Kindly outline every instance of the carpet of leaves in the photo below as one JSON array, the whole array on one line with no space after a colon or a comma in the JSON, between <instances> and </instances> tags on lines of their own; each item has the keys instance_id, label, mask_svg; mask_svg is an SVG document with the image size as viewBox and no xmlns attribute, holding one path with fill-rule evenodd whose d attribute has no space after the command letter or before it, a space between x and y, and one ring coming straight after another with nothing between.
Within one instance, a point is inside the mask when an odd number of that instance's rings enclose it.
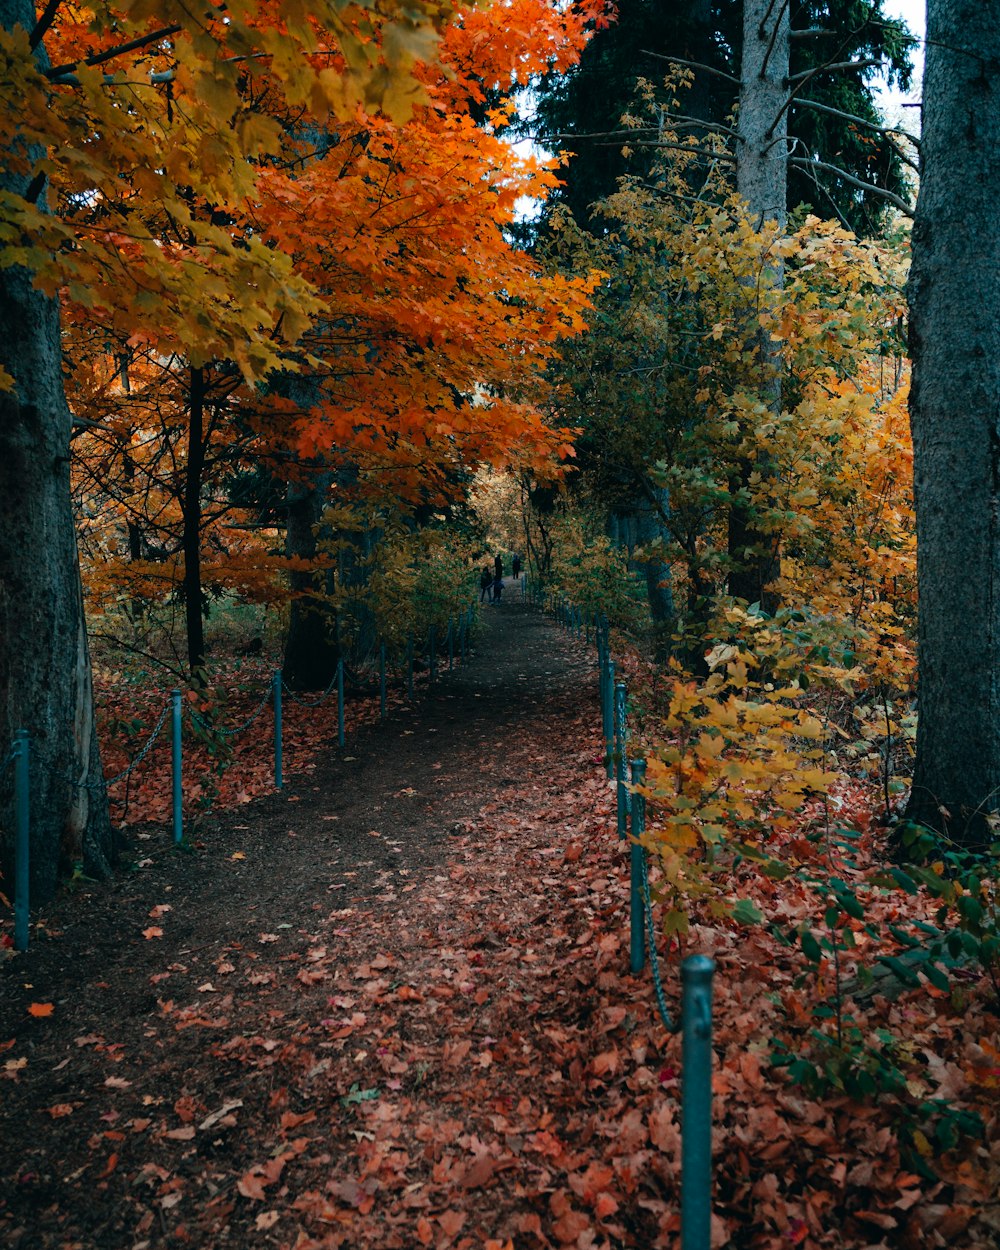
<instances>
[{"instance_id":1,"label":"carpet of leaves","mask_svg":"<svg viewBox=\"0 0 1000 1250\"><path fill-rule=\"evenodd\" d=\"M537 1250L554 1247L599 1250L679 1245L680 1041L661 1026L648 975L628 976L627 857L614 832L613 795L603 775L592 658L586 648L536 621L535 634L549 654L537 704L526 699L535 669L518 690L525 714L481 719L474 734L457 703L451 736L442 728L419 776L395 755L390 733L353 783L361 788L389 770L401 804L444 776L431 813L442 850L411 868L384 811L372 815L371 844L399 852L398 866L370 868L363 892L340 888L355 872L329 869L305 832L327 796L309 790L280 818L295 825L283 842L254 844L260 872L302 878L300 911L259 909L243 937L198 947L190 916L180 944L172 895L145 894L147 931L118 958L114 976L139 982L146 1002L135 1031L100 1004L102 982L93 983L89 1031L73 1031L73 960L57 1003L38 1002L29 958L8 960L0 1016L0 1168L8 1180L0 1204L0 1239L13 1250L106 1247L273 1247L277 1250ZM693 925L686 947L714 955L716 972L713 1245L753 1248L992 1247L1000 1232L996 1043L984 985L969 983L960 1002L927 987L857 1008L872 1028L885 1025L906 1040L921 1091L979 1110L988 1137L936 1162L940 1180L922 1179L902 1165L892 1109L836 1098L813 1101L769 1068L772 1037L806 1035L810 992L800 951L779 944L764 926L747 930L702 916ZM510 702L509 668L524 664L525 639L500 622L470 698ZM767 914L793 924L813 903L782 886L761 881L756 899ZM219 869L243 858L257 807L241 808L242 825L219 829ZM668 995L676 1001L677 962L663 964ZM470 753L449 770L449 749ZM442 833L443 811L457 817Z\"/></svg>"}]
</instances>

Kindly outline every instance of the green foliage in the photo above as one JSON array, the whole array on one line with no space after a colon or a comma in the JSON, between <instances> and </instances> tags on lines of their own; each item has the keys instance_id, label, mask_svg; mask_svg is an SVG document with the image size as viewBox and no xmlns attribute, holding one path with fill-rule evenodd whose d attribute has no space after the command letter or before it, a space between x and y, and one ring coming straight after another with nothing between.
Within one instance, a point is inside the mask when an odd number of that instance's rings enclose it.
<instances>
[{"instance_id":1,"label":"green foliage","mask_svg":"<svg viewBox=\"0 0 1000 1250\"><path fill-rule=\"evenodd\" d=\"M918 919L890 927L893 937L907 949L907 960L883 956L883 961L904 983L913 986L918 969L940 990L951 989L948 974L939 965L969 964L980 969L991 980L996 1008L1000 1011L1000 907L997 902L1000 885L1000 840L980 854L969 850L922 826L904 822L895 832L895 844L906 860L906 867L895 866L874 878L874 885L900 890L912 897L923 891L938 903L933 925Z\"/></svg>"},{"instance_id":2,"label":"green foliage","mask_svg":"<svg viewBox=\"0 0 1000 1250\"><path fill-rule=\"evenodd\" d=\"M546 585L548 589L567 602L580 608L587 614L605 616L613 626L635 632L642 629L645 618L645 586L629 568L627 553L613 546L609 538L598 530L594 517L583 508L566 506L551 524L552 556Z\"/></svg>"}]
</instances>

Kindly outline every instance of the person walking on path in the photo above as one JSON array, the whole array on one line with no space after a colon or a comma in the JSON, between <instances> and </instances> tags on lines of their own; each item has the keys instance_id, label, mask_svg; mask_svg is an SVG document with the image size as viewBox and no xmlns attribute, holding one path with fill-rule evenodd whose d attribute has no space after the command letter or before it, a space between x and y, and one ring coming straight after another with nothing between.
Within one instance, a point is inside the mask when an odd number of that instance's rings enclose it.
<instances>
[{"instance_id":1,"label":"person walking on path","mask_svg":"<svg viewBox=\"0 0 1000 1250\"><path fill-rule=\"evenodd\" d=\"M484 602L484 600L488 602L492 601L492 586L493 580L491 577L488 566L484 566L480 576L480 603Z\"/></svg>"},{"instance_id":2,"label":"person walking on path","mask_svg":"<svg viewBox=\"0 0 1000 1250\"><path fill-rule=\"evenodd\" d=\"M515 580L518 580L520 576L520 568L521 562L519 554L514 554L512 558L512 574Z\"/></svg>"},{"instance_id":3,"label":"person walking on path","mask_svg":"<svg viewBox=\"0 0 1000 1250\"><path fill-rule=\"evenodd\" d=\"M503 561L501 553L497 553L494 561L495 577L497 579L502 579L503 575Z\"/></svg>"},{"instance_id":4,"label":"person walking on path","mask_svg":"<svg viewBox=\"0 0 1000 1250\"><path fill-rule=\"evenodd\" d=\"M497 572L494 578L492 586L493 596L493 603L500 605L503 588L503 580L501 572Z\"/></svg>"}]
</instances>

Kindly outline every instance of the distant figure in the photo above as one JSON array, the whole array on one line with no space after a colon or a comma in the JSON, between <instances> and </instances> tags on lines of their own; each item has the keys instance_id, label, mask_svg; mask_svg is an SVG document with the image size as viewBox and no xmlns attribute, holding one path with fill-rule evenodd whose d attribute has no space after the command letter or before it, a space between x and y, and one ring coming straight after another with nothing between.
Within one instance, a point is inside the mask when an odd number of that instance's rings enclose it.
<instances>
[{"instance_id":1,"label":"distant figure","mask_svg":"<svg viewBox=\"0 0 1000 1250\"><path fill-rule=\"evenodd\" d=\"M521 560L519 554L515 554L512 559L512 574L515 579L519 579L520 574Z\"/></svg>"},{"instance_id":2,"label":"distant figure","mask_svg":"<svg viewBox=\"0 0 1000 1250\"><path fill-rule=\"evenodd\" d=\"M495 579L502 579L503 575L503 561L502 556L499 552L495 558L494 562L495 574Z\"/></svg>"},{"instance_id":3,"label":"distant figure","mask_svg":"<svg viewBox=\"0 0 1000 1250\"><path fill-rule=\"evenodd\" d=\"M488 601L492 601L492 587L493 581L488 566L484 566L480 576L480 602Z\"/></svg>"},{"instance_id":4,"label":"distant figure","mask_svg":"<svg viewBox=\"0 0 1000 1250\"><path fill-rule=\"evenodd\" d=\"M503 589L503 580L501 572L497 572L492 583L493 601L496 605L500 603Z\"/></svg>"}]
</instances>

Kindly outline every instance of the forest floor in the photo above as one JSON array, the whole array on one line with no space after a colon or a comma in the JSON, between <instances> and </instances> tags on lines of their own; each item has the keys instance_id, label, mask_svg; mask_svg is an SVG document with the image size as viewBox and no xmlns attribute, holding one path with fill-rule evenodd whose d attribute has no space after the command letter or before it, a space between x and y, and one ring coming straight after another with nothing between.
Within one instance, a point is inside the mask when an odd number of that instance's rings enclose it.
<instances>
[{"instance_id":1,"label":"forest floor","mask_svg":"<svg viewBox=\"0 0 1000 1250\"><path fill-rule=\"evenodd\" d=\"M594 652L510 595L501 608L485 610L475 653L417 698L287 777L284 791L211 817L188 854L174 851L162 825L133 829L132 866L108 883L66 889L35 923L30 951L0 963L0 1245L13 1250L200 1248L522 1250L559 1246L593 1250L678 1244L680 1042L657 1020L649 976L628 976L627 861L614 832L613 799L602 765ZM766 1073L764 999L786 976L746 934L726 922L694 927L691 942L715 955L725 996L717 1029L717 1246L993 1246L1000 1227L998 1207L978 1196L996 1177L996 1147L953 1162L952 1175L933 1184L901 1167L885 1114L842 1098L820 1106ZM941 1058L938 1088L962 1068ZM664 972L673 997L676 967Z\"/></svg>"}]
</instances>

